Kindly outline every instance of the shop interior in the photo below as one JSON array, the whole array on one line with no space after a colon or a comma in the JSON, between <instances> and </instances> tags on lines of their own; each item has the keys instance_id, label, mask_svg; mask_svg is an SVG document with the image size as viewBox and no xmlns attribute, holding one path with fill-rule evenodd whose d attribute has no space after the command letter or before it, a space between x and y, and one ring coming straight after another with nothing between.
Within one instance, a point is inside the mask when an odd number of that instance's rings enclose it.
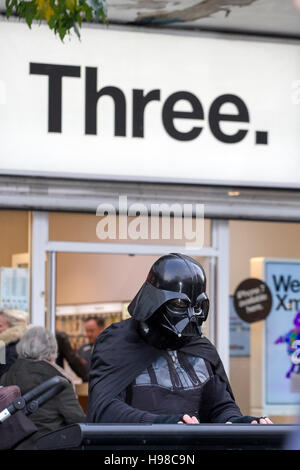
<instances>
[{"instance_id":1,"label":"shop interior","mask_svg":"<svg viewBox=\"0 0 300 470\"><path fill-rule=\"evenodd\" d=\"M104 317L106 326L116 321L121 321L128 316L127 309L128 304L144 281L150 267L158 256L148 255L63 253L57 253L56 290L56 328L68 333L72 344L75 349L81 346L86 340L83 323L84 318L95 314ZM232 296L238 284L250 276L250 260L254 257L287 258L300 258L300 224L262 221L229 220L230 246L230 295ZM0 210L0 238L1 308L9 301L2 282L4 268L28 269L28 286L30 281L30 211ZM96 226L98 219L94 214L64 213L54 212L49 214L49 240L97 242ZM251 349L238 354L231 344L230 361L230 381L238 404L244 414L249 414L250 398L250 367ZM205 220L205 245L210 246L210 220ZM277 417L277 423L291 422L291 417ZM210 338L209 319L204 327L204 334ZM208 266L208 258L198 258L206 270ZM75 380L80 386L80 379L74 375ZM30 304L30 299L28 299L28 309Z\"/></svg>"}]
</instances>

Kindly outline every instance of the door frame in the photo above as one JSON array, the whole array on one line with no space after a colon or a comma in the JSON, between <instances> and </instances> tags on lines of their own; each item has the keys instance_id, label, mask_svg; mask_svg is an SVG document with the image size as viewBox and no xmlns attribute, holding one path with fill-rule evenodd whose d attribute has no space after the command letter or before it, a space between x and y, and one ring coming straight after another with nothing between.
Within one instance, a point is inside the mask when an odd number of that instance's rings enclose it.
<instances>
[{"instance_id":1,"label":"door frame","mask_svg":"<svg viewBox=\"0 0 300 470\"><path fill-rule=\"evenodd\" d=\"M55 332L56 302L56 271L57 253L64 252L98 254L125 254L162 255L173 252L178 252L179 245L163 245L90 242L49 241L49 213L45 211L32 211L31 216L30 243L31 248L30 257L30 304L31 324L36 325L46 326ZM222 360L225 370L229 375L229 330L229 231L228 220L218 219L211 219L211 246L195 247L180 247L180 253L192 256L209 258L209 274L210 324L210 340L215 345ZM45 267L48 259L48 269L47 274Z\"/></svg>"}]
</instances>

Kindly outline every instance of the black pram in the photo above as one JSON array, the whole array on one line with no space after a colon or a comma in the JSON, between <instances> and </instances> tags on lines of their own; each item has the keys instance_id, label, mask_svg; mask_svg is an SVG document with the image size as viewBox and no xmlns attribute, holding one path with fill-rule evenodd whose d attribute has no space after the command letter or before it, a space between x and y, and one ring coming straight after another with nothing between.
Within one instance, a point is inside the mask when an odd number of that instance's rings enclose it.
<instances>
[{"instance_id":1,"label":"black pram","mask_svg":"<svg viewBox=\"0 0 300 470\"><path fill-rule=\"evenodd\" d=\"M37 432L37 427L27 416L37 410L39 406L43 405L47 401L62 391L69 381L60 376L54 376L36 387L22 396L19 387L15 385L4 387L0 387L0 450L5 450L14 449L24 441Z\"/></svg>"}]
</instances>

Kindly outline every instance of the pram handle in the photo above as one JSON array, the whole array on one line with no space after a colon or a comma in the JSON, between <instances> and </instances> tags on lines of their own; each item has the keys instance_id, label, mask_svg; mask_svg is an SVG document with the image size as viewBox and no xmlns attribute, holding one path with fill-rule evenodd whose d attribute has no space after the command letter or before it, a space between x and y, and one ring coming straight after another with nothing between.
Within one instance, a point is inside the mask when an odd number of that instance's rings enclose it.
<instances>
[{"instance_id":1,"label":"pram handle","mask_svg":"<svg viewBox=\"0 0 300 470\"><path fill-rule=\"evenodd\" d=\"M62 391L68 383L68 380L61 376L54 376L36 387L22 396L17 398L4 410L0 412L0 423L4 421L17 411L25 409L25 413L29 414L33 412L41 405L54 396Z\"/></svg>"},{"instance_id":2,"label":"pram handle","mask_svg":"<svg viewBox=\"0 0 300 470\"><path fill-rule=\"evenodd\" d=\"M48 390L38 397L30 402L26 407L26 414L30 414L34 412L38 407L42 405L47 401L52 398L65 388L65 383L61 382L61 383L56 384L53 388Z\"/></svg>"}]
</instances>

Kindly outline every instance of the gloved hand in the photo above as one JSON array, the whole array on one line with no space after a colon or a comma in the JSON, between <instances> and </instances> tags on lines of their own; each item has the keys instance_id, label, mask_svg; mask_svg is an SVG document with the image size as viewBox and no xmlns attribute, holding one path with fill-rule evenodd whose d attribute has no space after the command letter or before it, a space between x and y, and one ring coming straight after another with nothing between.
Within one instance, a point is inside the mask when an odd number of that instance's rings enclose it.
<instances>
[{"instance_id":1,"label":"gloved hand","mask_svg":"<svg viewBox=\"0 0 300 470\"><path fill-rule=\"evenodd\" d=\"M180 414L169 415L167 414L160 414L162 415L158 415L154 421L155 424L177 424L180 419L182 419L182 415Z\"/></svg>"},{"instance_id":2,"label":"gloved hand","mask_svg":"<svg viewBox=\"0 0 300 470\"><path fill-rule=\"evenodd\" d=\"M199 420L194 416L190 417L188 414L180 415L181 414L176 415L176 414L172 415L162 414L163 415L158 415L154 422L156 424L164 423L173 424L199 424Z\"/></svg>"},{"instance_id":3,"label":"gloved hand","mask_svg":"<svg viewBox=\"0 0 300 470\"><path fill-rule=\"evenodd\" d=\"M241 423L260 424L273 424L271 420L269 418L265 417L242 416L241 416L239 417L234 417L230 418L230 420L226 422L226 424Z\"/></svg>"}]
</instances>

